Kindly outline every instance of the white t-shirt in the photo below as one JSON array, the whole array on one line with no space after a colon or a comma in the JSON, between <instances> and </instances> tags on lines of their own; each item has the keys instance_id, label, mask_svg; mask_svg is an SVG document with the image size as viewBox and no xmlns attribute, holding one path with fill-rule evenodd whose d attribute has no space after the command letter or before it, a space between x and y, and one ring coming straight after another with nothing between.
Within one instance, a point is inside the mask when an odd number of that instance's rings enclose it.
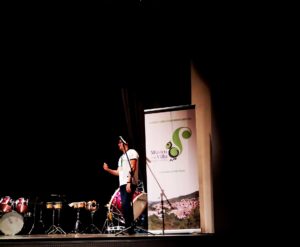
<instances>
[{"instance_id":1,"label":"white t-shirt","mask_svg":"<svg viewBox=\"0 0 300 247\"><path fill-rule=\"evenodd\" d=\"M128 159L129 157L129 160L136 159L137 161L136 168L134 174L134 179L132 180L133 184L137 184L138 180L138 162L139 156L137 152L133 149L129 149L127 152L127 156L126 154L124 154L120 157L118 162L119 176L119 182L120 186L128 183L128 176L130 173L130 164L128 163ZM126 157L128 156L128 158Z\"/></svg>"}]
</instances>

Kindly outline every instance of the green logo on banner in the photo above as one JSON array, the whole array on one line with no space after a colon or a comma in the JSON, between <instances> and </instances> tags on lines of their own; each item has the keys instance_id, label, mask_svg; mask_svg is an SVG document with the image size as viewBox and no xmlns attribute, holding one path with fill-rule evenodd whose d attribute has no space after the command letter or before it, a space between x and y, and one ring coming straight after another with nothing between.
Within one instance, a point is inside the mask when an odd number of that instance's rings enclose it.
<instances>
[{"instance_id":1,"label":"green logo on banner","mask_svg":"<svg viewBox=\"0 0 300 247\"><path fill-rule=\"evenodd\" d=\"M185 139L187 139L191 137L192 133L191 129L187 127L179 127L181 128L177 128L173 133L172 137L172 141L169 141L166 145L166 147L169 151L169 155L173 160L177 158L182 152L183 150L183 146L181 141L181 137ZM182 130L184 131L181 131Z\"/></svg>"}]
</instances>

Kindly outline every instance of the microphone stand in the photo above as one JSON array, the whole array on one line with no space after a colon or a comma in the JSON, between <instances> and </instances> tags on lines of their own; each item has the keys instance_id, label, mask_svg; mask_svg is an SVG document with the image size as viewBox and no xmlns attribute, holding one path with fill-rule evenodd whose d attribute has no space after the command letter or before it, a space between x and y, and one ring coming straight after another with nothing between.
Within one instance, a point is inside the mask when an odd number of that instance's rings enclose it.
<instances>
[{"instance_id":1,"label":"microphone stand","mask_svg":"<svg viewBox=\"0 0 300 247\"><path fill-rule=\"evenodd\" d=\"M123 144L123 148L125 152L125 153L128 163L130 169L131 181L134 181L134 175L131 165L130 160L127 153L128 150L125 150L125 144L126 143L122 142Z\"/></svg>"},{"instance_id":2,"label":"microphone stand","mask_svg":"<svg viewBox=\"0 0 300 247\"><path fill-rule=\"evenodd\" d=\"M162 222L162 234L164 235L165 226L164 211L164 206L163 197L165 197L167 201L171 208L173 208L167 197L164 192L164 191L161 186L153 172L150 167L148 163L148 159L146 157L146 164L152 175L160 189L161 193L160 192L161 202L161 206Z\"/></svg>"}]
</instances>

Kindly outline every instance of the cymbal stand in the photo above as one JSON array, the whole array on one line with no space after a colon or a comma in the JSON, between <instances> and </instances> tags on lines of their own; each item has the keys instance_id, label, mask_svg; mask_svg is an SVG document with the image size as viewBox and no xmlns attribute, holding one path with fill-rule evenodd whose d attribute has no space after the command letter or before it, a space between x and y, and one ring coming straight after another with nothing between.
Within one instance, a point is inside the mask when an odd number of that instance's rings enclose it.
<instances>
[{"instance_id":1,"label":"cymbal stand","mask_svg":"<svg viewBox=\"0 0 300 247\"><path fill-rule=\"evenodd\" d=\"M124 224L125 224L125 220L121 212L118 208L113 205L113 207L114 211L111 211L112 215L112 218L116 220L117 222L118 220L118 226L120 222Z\"/></svg>"},{"instance_id":2,"label":"cymbal stand","mask_svg":"<svg viewBox=\"0 0 300 247\"><path fill-rule=\"evenodd\" d=\"M33 218L33 224L29 232L28 231L29 236L33 231L38 233L44 232L45 228L45 225L43 221L43 207L42 209L43 202L40 202L39 205L39 220L37 225L39 226L36 227L35 223L36 221L36 203L34 207ZM35 231L34 230L37 228L37 230Z\"/></svg>"}]
</instances>

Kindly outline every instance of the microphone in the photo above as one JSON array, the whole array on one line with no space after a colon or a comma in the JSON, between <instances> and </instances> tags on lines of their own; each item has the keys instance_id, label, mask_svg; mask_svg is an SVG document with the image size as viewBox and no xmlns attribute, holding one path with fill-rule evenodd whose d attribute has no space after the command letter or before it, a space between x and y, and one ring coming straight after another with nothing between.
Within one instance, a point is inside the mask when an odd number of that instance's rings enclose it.
<instances>
[{"instance_id":1,"label":"microphone","mask_svg":"<svg viewBox=\"0 0 300 247\"><path fill-rule=\"evenodd\" d=\"M123 138L122 136L119 136L120 140L124 143L122 144L127 144L127 143Z\"/></svg>"}]
</instances>

